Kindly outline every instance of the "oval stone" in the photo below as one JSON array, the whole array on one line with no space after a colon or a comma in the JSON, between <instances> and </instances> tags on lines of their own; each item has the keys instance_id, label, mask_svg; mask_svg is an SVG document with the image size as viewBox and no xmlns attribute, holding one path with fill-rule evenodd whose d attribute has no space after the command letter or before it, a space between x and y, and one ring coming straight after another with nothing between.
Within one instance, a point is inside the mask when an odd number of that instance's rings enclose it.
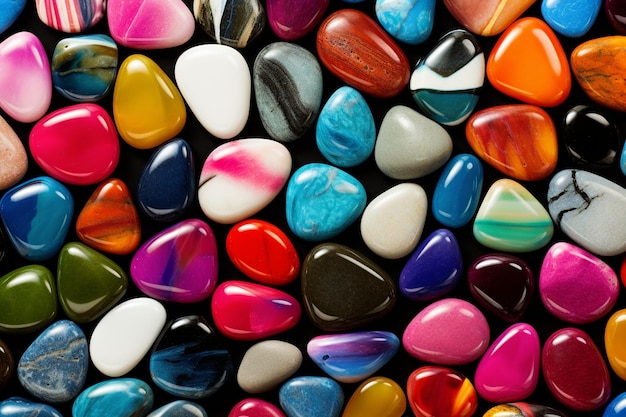
<instances>
[{"instance_id":1,"label":"oval stone","mask_svg":"<svg viewBox=\"0 0 626 417\"><path fill-rule=\"evenodd\" d=\"M237 383L242 390L250 394L260 394L271 390L277 387L294 374L300 367L302 363L302 353L298 347L290 343L278 340L264 340L249 347L241 360L237 374Z\"/></svg>"},{"instance_id":2,"label":"oval stone","mask_svg":"<svg viewBox=\"0 0 626 417\"><path fill-rule=\"evenodd\" d=\"M564 36L576 38L584 36L591 28L596 20L602 4L602 0L588 0L584 1L572 0L543 0L541 6L541 12L544 19L554 31Z\"/></svg>"},{"instance_id":3,"label":"oval stone","mask_svg":"<svg viewBox=\"0 0 626 417\"><path fill-rule=\"evenodd\" d=\"M18 183L23 178L27 171L28 167L28 157L25 149L20 139L9 123L0 115L0 190L6 189Z\"/></svg>"},{"instance_id":4,"label":"oval stone","mask_svg":"<svg viewBox=\"0 0 626 417\"><path fill-rule=\"evenodd\" d=\"M261 2L257 0L240 0L235 2L221 1L217 2L210 0L194 0L193 5L194 17L204 31L219 44L237 48L244 48L261 34L265 26L266 13Z\"/></svg>"},{"instance_id":5,"label":"oval stone","mask_svg":"<svg viewBox=\"0 0 626 417\"><path fill-rule=\"evenodd\" d=\"M279 391L279 401L282 408L289 417L339 417L344 403L344 395L342 387L335 381L327 377L311 376L300 376L292 379L283 384Z\"/></svg>"},{"instance_id":6,"label":"oval stone","mask_svg":"<svg viewBox=\"0 0 626 417\"><path fill-rule=\"evenodd\" d=\"M9 347L4 341L0 339L0 389L4 388L12 379L15 366L15 362L11 351ZM0 411L0 415L4 415L1 413Z\"/></svg>"},{"instance_id":7,"label":"oval stone","mask_svg":"<svg viewBox=\"0 0 626 417\"><path fill-rule=\"evenodd\" d=\"M519 0L515 1L505 0L490 0L478 2L474 0L444 0L444 4L448 10L462 25L475 34L483 36L493 36L502 32L524 13L536 0Z\"/></svg>"},{"instance_id":8,"label":"oval stone","mask_svg":"<svg viewBox=\"0 0 626 417\"><path fill-rule=\"evenodd\" d=\"M376 16L382 27L397 40L410 45L416 45L425 42L429 37L432 31L434 23L435 7L435 0L404 2L400 2L393 0L376 0L375 7Z\"/></svg>"},{"instance_id":9,"label":"oval stone","mask_svg":"<svg viewBox=\"0 0 626 417\"><path fill-rule=\"evenodd\" d=\"M406 397L402 388L394 380L381 376L370 378L357 387L347 403L342 415L342 417L401 417L406 409L407 403Z\"/></svg>"},{"instance_id":10,"label":"oval stone","mask_svg":"<svg viewBox=\"0 0 626 417\"><path fill-rule=\"evenodd\" d=\"M626 405L626 392L623 392L615 397L606 407L602 416L603 417L621 417L624 413L624 408Z\"/></svg>"},{"instance_id":11,"label":"oval stone","mask_svg":"<svg viewBox=\"0 0 626 417\"><path fill-rule=\"evenodd\" d=\"M231 410L228 415L228 417L285 417L285 415L279 408L268 401L256 398L247 398L237 403Z\"/></svg>"},{"instance_id":12,"label":"oval stone","mask_svg":"<svg viewBox=\"0 0 626 417\"><path fill-rule=\"evenodd\" d=\"M606 354L611 368L621 379L626 380L626 309L621 309L613 313L607 321L604 332L604 342Z\"/></svg>"},{"instance_id":13,"label":"oval stone","mask_svg":"<svg viewBox=\"0 0 626 417\"><path fill-rule=\"evenodd\" d=\"M272 31L280 38L286 41L293 41L302 38L313 30L320 22L323 18L331 0L270 0L266 2L267 12L267 17Z\"/></svg>"},{"instance_id":14,"label":"oval stone","mask_svg":"<svg viewBox=\"0 0 626 417\"><path fill-rule=\"evenodd\" d=\"M43 403L34 402L21 397L13 396L0 402L0 415L4 417L22 417L26 416L49 417L63 417L59 411L52 407Z\"/></svg>"},{"instance_id":15,"label":"oval stone","mask_svg":"<svg viewBox=\"0 0 626 417\"><path fill-rule=\"evenodd\" d=\"M72 417L93 417L107 415L114 415L120 417L130 417L144 415L148 413L154 402L154 395L152 390L149 385L139 379L131 378L116 378L94 384L82 392L75 400L72 406Z\"/></svg>"},{"instance_id":16,"label":"oval stone","mask_svg":"<svg viewBox=\"0 0 626 417\"><path fill-rule=\"evenodd\" d=\"M147 417L208 417L208 416L204 408L200 404L185 400L176 400L162 406L148 414Z\"/></svg>"},{"instance_id":17,"label":"oval stone","mask_svg":"<svg viewBox=\"0 0 626 417\"><path fill-rule=\"evenodd\" d=\"M68 33L72 33L83 32L97 24L104 17L106 6L106 0L74 1L68 2L60 0L36 0L35 3L37 13L40 20L48 26L54 29Z\"/></svg>"},{"instance_id":18,"label":"oval stone","mask_svg":"<svg viewBox=\"0 0 626 417\"><path fill-rule=\"evenodd\" d=\"M568 417L565 413L550 407L538 404L522 402L514 402L516 403L503 404L497 405L487 410L483 417L531 417L535 416Z\"/></svg>"},{"instance_id":19,"label":"oval stone","mask_svg":"<svg viewBox=\"0 0 626 417\"><path fill-rule=\"evenodd\" d=\"M447 416L452 417L471 417L478 408L478 399L474 387L469 379L456 370L438 366L424 366L417 369L410 374L407 384L407 392L408 400L412 410L417 417Z\"/></svg>"},{"instance_id":20,"label":"oval stone","mask_svg":"<svg viewBox=\"0 0 626 417\"><path fill-rule=\"evenodd\" d=\"M610 168L618 157L621 147L621 134L615 121L603 112L590 106L578 105L569 110L564 117L563 128L563 135L566 148L572 160L577 163L595 168Z\"/></svg>"},{"instance_id":21,"label":"oval stone","mask_svg":"<svg viewBox=\"0 0 626 417\"><path fill-rule=\"evenodd\" d=\"M626 34L626 6L622 0L606 0L604 3L604 9L606 13L606 17L611 25L619 34L624 35Z\"/></svg>"}]
</instances>

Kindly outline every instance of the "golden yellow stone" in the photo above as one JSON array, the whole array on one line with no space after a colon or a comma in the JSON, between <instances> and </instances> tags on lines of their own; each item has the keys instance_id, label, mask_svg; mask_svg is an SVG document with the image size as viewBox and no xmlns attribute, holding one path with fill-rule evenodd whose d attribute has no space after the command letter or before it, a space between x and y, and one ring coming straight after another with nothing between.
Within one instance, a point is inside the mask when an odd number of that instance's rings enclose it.
<instances>
[{"instance_id":1,"label":"golden yellow stone","mask_svg":"<svg viewBox=\"0 0 626 417\"><path fill-rule=\"evenodd\" d=\"M622 309L615 312L608 320L605 329L605 344L606 354L610 365L614 372L621 378L626 380L626 309Z\"/></svg>"},{"instance_id":2,"label":"golden yellow stone","mask_svg":"<svg viewBox=\"0 0 626 417\"><path fill-rule=\"evenodd\" d=\"M397 383L390 379L385 377L373 377L366 380L358 387L349 400L341 417L401 417L404 413L407 404L406 397L402 389Z\"/></svg>"}]
</instances>

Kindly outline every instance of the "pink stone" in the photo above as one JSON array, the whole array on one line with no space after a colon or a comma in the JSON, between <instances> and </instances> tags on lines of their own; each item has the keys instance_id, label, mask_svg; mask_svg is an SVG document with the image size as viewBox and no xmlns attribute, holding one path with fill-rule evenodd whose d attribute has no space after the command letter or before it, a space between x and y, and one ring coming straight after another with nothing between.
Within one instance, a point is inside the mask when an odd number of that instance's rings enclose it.
<instances>
[{"instance_id":1,"label":"pink stone","mask_svg":"<svg viewBox=\"0 0 626 417\"><path fill-rule=\"evenodd\" d=\"M18 183L25 176L28 166L28 158L24 147L21 141L15 132L2 116L0 116L0 190L6 189Z\"/></svg>"},{"instance_id":2,"label":"pink stone","mask_svg":"<svg viewBox=\"0 0 626 417\"><path fill-rule=\"evenodd\" d=\"M314 29L321 21L331 0L268 0L266 5L267 9L267 15L270 26L273 31L279 38L289 41L301 38Z\"/></svg>"},{"instance_id":3,"label":"pink stone","mask_svg":"<svg viewBox=\"0 0 626 417\"><path fill-rule=\"evenodd\" d=\"M234 406L227 417L285 417L282 411L274 405L262 399L250 398L241 401Z\"/></svg>"},{"instance_id":4,"label":"pink stone","mask_svg":"<svg viewBox=\"0 0 626 417\"><path fill-rule=\"evenodd\" d=\"M453 16L465 27L473 33L483 36L491 36L496 35L503 31L535 2L534 0L444 0L445 5Z\"/></svg>"},{"instance_id":5,"label":"pink stone","mask_svg":"<svg viewBox=\"0 0 626 417\"><path fill-rule=\"evenodd\" d=\"M511 326L498 337L484 354L477 367L474 382L475 387L479 395L485 400L495 403L503 403L522 400L530 396L537 386L540 373L540 363L541 351L538 333L530 324L519 323Z\"/></svg>"}]
</instances>

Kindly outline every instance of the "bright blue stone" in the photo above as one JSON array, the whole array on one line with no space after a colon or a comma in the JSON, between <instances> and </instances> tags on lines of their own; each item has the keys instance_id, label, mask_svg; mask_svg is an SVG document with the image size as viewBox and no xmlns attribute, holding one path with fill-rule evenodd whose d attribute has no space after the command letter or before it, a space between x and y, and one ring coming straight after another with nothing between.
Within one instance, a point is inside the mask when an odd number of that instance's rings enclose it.
<instances>
[{"instance_id":1,"label":"bright blue stone","mask_svg":"<svg viewBox=\"0 0 626 417\"><path fill-rule=\"evenodd\" d=\"M206 412L202 406L192 402L184 400L178 400L167 404L151 412L147 417L207 417Z\"/></svg>"},{"instance_id":2,"label":"bright blue stone","mask_svg":"<svg viewBox=\"0 0 626 417\"><path fill-rule=\"evenodd\" d=\"M18 18L23 11L27 2L26 0L0 0L0 34L6 31Z\"/></svg>"},{"instance_id":3,"label":"bright blue stone","mask_svg":"<svg viewBox=\"0 0 626 417\"><path fill-rule=\"evenodd\" d=\"M32 343L23 354L18 364L17 371L18 378L23 387L30 393L41 400L52 403L64 402L73 398L79 394L86 380L89 362L88 344L85 335L79 326L68 320L62 320L54 323L44 330Z\"/></svg>"},{"instance_id":4,"label":"bright blue stone","mask_svg":"<svg viewBox=\"0 0 626 417\"><path fill-rule=\"evenodd\" d=\"M384 29L395 38L400 41L408 44L415 45L422 43L428 39L432 31L434 23L435 5L435 0L377 0L375 6L375 11L377 18Z\"/></svg>"},{"instance_id":5,"label":"bright blue stone","mask_svg":"<svg viewBox=\"0 0 626 417\"><path fill-rule=\"evenodd\" d=\"M445 226L456 228L464 226L471 220L475 213L479 203L483 182L483 168L479 159L471 154L458 154L447 163L442 172L435 188L432 200L432 209L435 219Z\"/></svg>"},{"instance_id":6,"label":"bright blue stone","mask_svg":"<svg viewBox=\"0 0 626 417\"><path fill-rule=\"evenodd\" d=\"M606 407L602 416L603 417L626 417L626 391L616 396Z\"/></svg>"},{"instance_id":7,"label":"bright blue stone","mask_svg":"<svg viewBox=\"0 0 626 417\"><path fill-rule=\"evenodd\" d=\"M31 401L20 397L11 397L0 402L0 417L63 417L61 413L52 407L48 405Z\"/></svg>"},{"instance_id":8,"label":"bright blue stone","mask_svg":"<svg viewBox=\"0 0 626 417\"><path fill-rule=\"evenodd\" d=\"M326 377L310 376L304 376L291 379L284 383L280 389L279 394L279 403L287 417L339 417L343 406L344 396L341 386L334 380Z\"/></svg>"},{"instance_id":9,"label":"bright blue stone","mask_svg":"<svg viewBox=\"0 0 626 417\"><path fill-rule=\"evenodd\" d=\"M175 139L160 146L154 153L144 168L138 184L137 198L140 209L153 220L162 221L170 221L178 219L186 212L193 202L196 190L195 165L191 147L184 139Z\"/></svg>"},{"instance_id":10,"label":"bright blue stone","mask_svg":"<svg viewBox=\"0 0 626 417\"><path fill-rule=\"evenodd\" d=\"M568 37L577 38L586 34L593 25L598 15L603 0L543 0L541 7L541 12L544 19L555 32Z\"/></svg>"},{"instance_id":11,"label":"bright blue stone","mask_svg":"<svg viewBox=\"0 0 626 417\"><path fill-rule=\"evenodd\" d=\"M323 107L319 115L316 130L316 140L319 150L331 164L341 167L353 167L365 161L371 154L374 148L376 137L376 129L372 113L367 103L362 95L352 87L344 86L334 92Z\"/></svg>"},{"instance_id":12,"label":"bright blue stone","mask_svg":"<svg viewBox=\"0 0 626 417\"><path fill-rule=\"evenodd\" d=\"M446 229L439 229L430 234L413 253L401 271L399 282L399 288L403 295L414 301L428 301L446 294L456 286L462 275L462 254L458 241L452 232Z\"/></svg>"},{"instance_id":13,"label":"bright blue stone","mask_svg":"<svg viewBox=\"0 0 626 417\"><path fill-rule=\"evenodd\" d=\"M620 167L623 174L626 175L626 142L623 147L620 159Z\"/></svg>"},{"instance_id":14,"label":"bright blue stone","mask_svg":"<svg viewBox=\"0 0 626 417\"><path fill-rule=\"evenodd\" d=\"M127 417L144 416L151 410L154 400L154 395L152 390L149 385L139 379L131 378L116 378L97 383L89 387L80 394L75 400L72 407L72 417L100 417L104 416Z\"/></svg>"},{"instance_id":15,"label":"bright blue stone","mask_svg":"<svg viewBox=\"0 0 626 417\"><path fill-rule=\"evenodd\" d=\"M19 254L30 261L41 261L49 259L56 255L63 244L72 221L74 206L73 199L68 189L58 181L50 177L42 176L17 185L6 192L0 201L0 216L3 221L10 240Z\"/></svg>"},{"instance_id":16,"label":"bright blue stone","mask_svg":"<svg viewBox=\"0 0 626 417\"><path fill-rule=\"evenodd\" d=\"M293 233L303 239L310 241L320 241L334 237L350 226L362 213L366 204L366 193L362 184L355 178L338 168L322 163L311 163L303 166L296 171L289 180L286 193L286 213L288 224Z\"/></svg>"}]
</instances>

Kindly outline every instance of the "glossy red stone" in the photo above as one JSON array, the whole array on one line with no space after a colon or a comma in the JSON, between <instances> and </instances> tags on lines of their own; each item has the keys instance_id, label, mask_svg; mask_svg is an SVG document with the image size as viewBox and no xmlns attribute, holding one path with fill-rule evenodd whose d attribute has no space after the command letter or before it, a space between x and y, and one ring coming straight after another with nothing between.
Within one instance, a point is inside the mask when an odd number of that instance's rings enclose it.
<instances>
[{"instance_id":1,"label":"glossy red stone","mask_svg":"<svg viewBox=\"0 0 626 417\"><path fill-rule=\"evenodd\" d=\"M282 411L276 406L264 400L255 398L248 398L237 403L231 410L228 417L285 417Z\"/></svg>"},{"instance_id":2,"label":"glossy red stone","mask_svg":"<svg viewBox=\"0 0 626 417\"><path fill-rule=\"evenodd\" d=\"M620 269L620 279L623 285L626 287L626 256L625 256L622 261Z\"/></svg>"},{"instance_id":3,"label":"glossy red stone","mask_svg":"<svg viewBox=\"0 0 626 417\"><path fill-rule=\"evenodd\" d=\"M318 30L316 41L316 45L319 57L323 65L332 73L346 83L362 92L376 97L385 98L396 96L407 87L410 76L410 66L407 57L391 37L371 18L362 12L351 9L344 9L333 13L324 20Z\"/></svg>"},{"instance_id":4,"label":"glossy red stone","mask_svg":"<svg viewBox=\"0 0 626 417\"><path fill-rule=\"evenodd\" d=\"M604 5L607 18L612 27L619 33L626 36L626 1L622 0L605 0Z\"/></svg>"},{"instance_id":5,"label":"glossy red stone","mask_svg":"<svg viewBox=\"0 0 626 417\"><path fill-rule=\"evenodd\" d=\"M268 21L273 32L280 38L287 41L291 41L301 38L313 30L321 21L331 0L267 0L266 5Z\"/></svg>"}]
</instances>

